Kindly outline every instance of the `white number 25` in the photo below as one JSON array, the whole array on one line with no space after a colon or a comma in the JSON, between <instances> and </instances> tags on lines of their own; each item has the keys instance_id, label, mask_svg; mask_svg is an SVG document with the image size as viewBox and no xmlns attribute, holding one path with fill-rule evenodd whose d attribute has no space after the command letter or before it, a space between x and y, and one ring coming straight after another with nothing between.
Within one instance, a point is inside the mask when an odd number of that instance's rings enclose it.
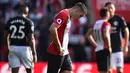
<instances>
[{"instance_id":1,"label":"white number 25","mask_svg":"<svg viewBox=\"0 0 130 73\"><path fill-rule=\"evenodd\" d=\"M17 39L15 38L22 39L25 37L25 34L23 30L21 30L25 28L25 26L19 26L19 30L15 25L11 25L10 28L10 30L14 30L13 31L11 35L11 38ZM18 34L22 34L20 35L16 35L16 33L18 30Z\"/></svg>"}]
</instances>

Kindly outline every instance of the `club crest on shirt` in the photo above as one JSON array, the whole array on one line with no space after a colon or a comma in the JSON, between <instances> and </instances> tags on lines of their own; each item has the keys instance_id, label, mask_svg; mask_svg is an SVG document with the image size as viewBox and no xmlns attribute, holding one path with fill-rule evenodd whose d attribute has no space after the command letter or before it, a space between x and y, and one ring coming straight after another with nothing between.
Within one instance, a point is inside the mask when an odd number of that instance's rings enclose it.
<instances>
[{"instance_id":1,"label":"club crest on shirt","mask_svg":"<svg viewBox=\"0 0 130 73\"><path fill-rule=\"evenodd\" d=\"M116 21L113 22L114 26L118 26L118 22Z\"/></svg>"},{"instance_id":2,"label":"club crest on shirt","mask_svg":"<svg viewBox=\"0 0 130 73\"><path fill-rule=\"evenodd\" d=\"M57 21L58 24L61 24L62 23L62 19L58 18Z\"/></svg>"}]
</instances>

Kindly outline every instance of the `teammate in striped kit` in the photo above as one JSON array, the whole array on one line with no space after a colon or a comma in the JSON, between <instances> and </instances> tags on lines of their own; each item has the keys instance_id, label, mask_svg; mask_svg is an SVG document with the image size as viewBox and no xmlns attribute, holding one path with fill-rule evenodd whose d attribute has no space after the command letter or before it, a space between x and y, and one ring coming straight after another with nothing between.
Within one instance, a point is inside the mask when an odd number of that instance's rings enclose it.
<instances>
[{"instance_id":1,"label":"teammate in striped kit","mask_svg":"<svg viewBox=\"0 0 130 73\"><path fill-rule=\"evenodd\" d=\"M96 55L96 60L98 68L98 71L101 73L107 73L109 69L110 65L110 57L111 49L110 36L110 32L111 26L109 22L107 22L110 17L109 9L107 8L101 8L100 11L100 16L103 18L97 21L96 22L93 26L92 29L91 27L87 34L88 40L97 48L95 49Z\"/></svg>"},{"instance_id":2,"label":"teammate in striped kit","mask_svg":"<svg viewBox=\"0 0 130 73\"><path fill-rule=\"evenodd\" d=\"M72 8L66 9L63 10L58 13L54 19L54 20L51 26L50 25L50 30L52 37L52 42L49 47L48 50L48 64L47 73L72 73L72 68L71 61L68 50L69 33L69 32L71 25L71 19L79 18L86 15L87 14L87 10L86 6L82 3L78 2L80 3L76 3Z\"/></svg>"}]
</instances>

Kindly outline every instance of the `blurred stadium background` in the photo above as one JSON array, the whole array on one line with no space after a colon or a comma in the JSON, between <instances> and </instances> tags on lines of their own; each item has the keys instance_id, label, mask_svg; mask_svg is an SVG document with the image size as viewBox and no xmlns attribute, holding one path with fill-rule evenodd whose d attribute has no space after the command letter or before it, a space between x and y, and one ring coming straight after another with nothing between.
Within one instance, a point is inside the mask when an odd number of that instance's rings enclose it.
<instances>
[{"instance_id":1,"label":"blurred stadium background","mask_svg":"<svg viewBox=\"0 0 130 73\"><path fill-rule=\"evenodd\" d=\"M93 25L96 20L100 19L99 14L99 10L105 3L109 1L114 3L116 7L117 10L116 13L123 16L125 19L127 23L129 28L130 28L130 14L129 16L130 10L130 0L0 0L0 73L10 73L10 70L8 70L8 63L7 65L8 57L8 52L6 48L5 49L4 38L4 26L7 20L15 15L13 7L17 4L20 3L24 3L29 6L30 10L30 12L28 18L30 18L35 24L35 32L36 44L36 48L38 56L38 62L35 67L34 70L35 73L45 73L46 67L46 52L48 45L50 42L50 34L48 29L51 24L56 13L58 13L60 10L71 7L76 3L79 2L84 2L88 9L88 15L79 19L72 20L72 27L70 32L69 49L70 54L72 59L75 72L73 73L96 73L97 71L95 61L95 57L93 45L92 47L86 38L85 40L85 35L88 29ZM124 55L125 61L125 73L129 73L130 63L130 50L129 53L127 57L125 56ZM21 66L20 71L20 73L25 73L23 66ZM130 49L130 44L129 47Z\"/></svg>"}]
</instances>

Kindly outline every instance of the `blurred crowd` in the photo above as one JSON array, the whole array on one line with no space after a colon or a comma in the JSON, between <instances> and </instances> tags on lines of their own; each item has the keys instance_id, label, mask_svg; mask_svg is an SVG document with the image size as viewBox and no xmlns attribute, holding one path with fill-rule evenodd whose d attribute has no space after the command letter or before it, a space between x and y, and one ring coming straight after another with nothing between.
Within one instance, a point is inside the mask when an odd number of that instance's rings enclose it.
<instances>
[{"instance_id":1,"label":"blurred crowd","mask_svg":"<svg viewBox=\"0 0 130 73\"><path fill-rule=\"evenodd\" d=\"M46 61L47 55L46 57L47 51L47 49L49 44L51 40L50 38L49 27L53 21L54 18L57 12L58 13L60 10L71 7L76 3L80 1L81 2L86 3L86 0L0 0L0 61L8 61L8 51L5 46L4 41L4 26L7 20L15 15L13 7L17 4L20 3L24 3L28 6L30 10L28 18L29 18L34 21L35 26L35 30L36 48L38 57L38 61ZM95 58L94 49L90 44L85 37L87 31L90 27L92 25L89 25L89 20L86 16L79 19L72 20L72 26L70 31L70 35L69 38L70 38L69 43L69 50L72 61L79 62L91 62L95 61ZM125 58L126 63L127 62L130 62L130 54L129 56Z\"/></svg>"}]
</instances>

